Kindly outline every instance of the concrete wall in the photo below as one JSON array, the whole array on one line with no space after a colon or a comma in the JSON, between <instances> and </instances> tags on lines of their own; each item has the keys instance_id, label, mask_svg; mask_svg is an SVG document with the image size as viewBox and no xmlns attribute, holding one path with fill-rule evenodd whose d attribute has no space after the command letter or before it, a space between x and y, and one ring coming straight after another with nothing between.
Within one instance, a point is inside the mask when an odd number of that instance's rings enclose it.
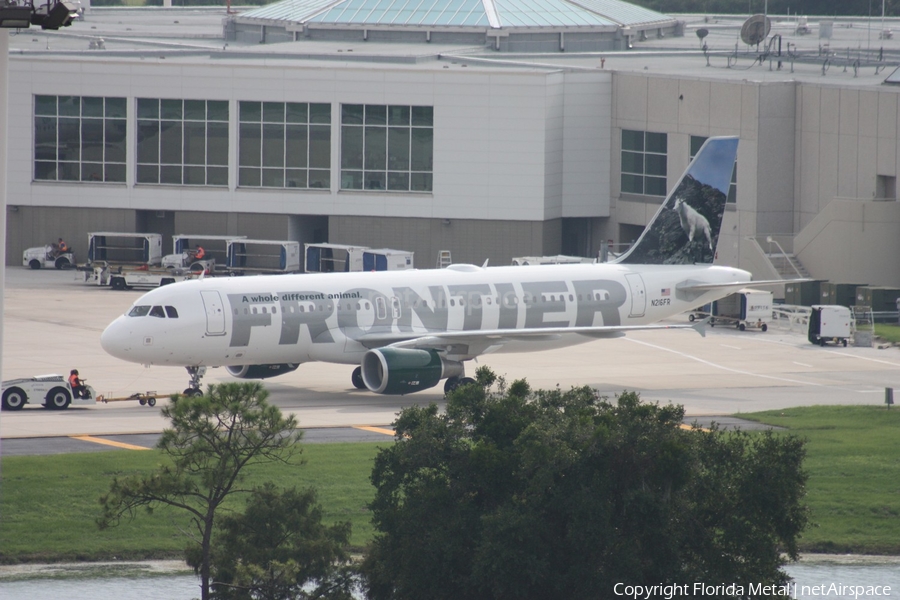
<instances>
[{"instance_id":1,"label":"concrete wall","mask_svg":"<svg viewBox=\"0 0 900 600\"><path fill-rule=\"evenodd\" d=\"M610 73L565 73L523 69L481 68L448 60L428 68L373 64L364 66L329 63L328 68L293 61L213 60L201 56L177 60L80 57L29 57L18 55L11 59L9 204L21 209L47 207L42 216L73 210L84 218L35 224L12 235L7 246L16 262L22 249L62 235L75 239L102 228L132 230L134 210L175 213L173 233L233 233L280 240L294 234L280 217L331 216L503 221L545 223L565 217L605 217L609 215ZM328 191L237 188L238 104L239 100L331 102L332 108L332 185ZM343 191L339 190L340 141L339 118L341 103L429 105L434 107L434 193L397 193L374 191ZM34 94L126 97L129 102L126 184L33 182L33 98ZM141 185L134 184L136 121L134 99L146 97L230 100L229 185L220 187ZM525 254L537 254L546 245L556 248L560 233L547 239L541 233ZM97 224L118 211L133 212L130 221L115 227Z\"/></svg>"},{"instance_id":2,"label":"concrete wall","mask_svg":"<svg viewBox=\"0 0 900 600\"><path fill-rule=\"evenodd\" d=\"M797 107L796 151L799 171L796 183L795 231L805 228L835 197L868 199L875 198L878 176L896 177L900 169L897 142L900 132L898 125L898 88L889 86L873 89L841 88L823 85L804 84L799 87Z\"/></svg>"},{"instance_id":3,"label":"concrete wall","mask_svg":"<svg viewBox=\"0 0 900 600\"><path fill-rule=\"evenodd\" d=\"M794 240L794 251L813 278L830 280L837 283L853 283L864 282L869 285L900 287L900 267L896 258L900 255L900 202L835 199L824 208Z\"/></svg>"}]
</instances>

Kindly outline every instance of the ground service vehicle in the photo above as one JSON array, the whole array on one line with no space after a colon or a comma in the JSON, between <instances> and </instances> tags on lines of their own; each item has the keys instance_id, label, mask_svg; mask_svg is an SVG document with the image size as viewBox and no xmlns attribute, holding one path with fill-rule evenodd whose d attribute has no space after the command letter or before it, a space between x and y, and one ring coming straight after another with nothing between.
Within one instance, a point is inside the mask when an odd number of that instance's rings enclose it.
<instances>
[{"instance_id":1,"label":"ground service vehicle","mask_svg":"<svg viewBox=\"0 0 900 600\"><path fill-rule=\"evenodd\" d=\"M808 338L811 343L823 346L830 342L847 346L853 330L853 320L850 308L840 305L813 305L809 319Z\"/></svg>"},{"instance_id":2,"label":"ground service vehicle","mask_svg":"<svg viewBox=\"0 0 900 600\"><path fill-rule=\"evenodd\" d=\"M712 304L712 316L711 325L727 323L735 325L742 332L748 328L757 328L764 332L768 329L767 321L772 320L773 292L750 289L744 289L718 300Z\"/></svg>"},{"instance_id":3,"label":"ground service vehicle","mask_svg":"<svg viewBox=\"0 0 900 600\"><path fill-rule=\"evenodd\" d=\"M50 374L26 378L15 379L2 382L2 410L20 410L27 403L35 403L40 402L46 409L61 410L66 408L73 402L94 404L98 397L92 387L85 385L87 398L76 398L68 381L63 375Z\"/></svg>"},{"instance_id":4,"label":"ground service vehicle","mask_svg":"<svg viewBox=\"0 0 900 600\"><path fill-rule=\"evenodd\" d=\"M199 275L202 271L195 272L184 270L154 268L152 269L130 269L108 274L108 283L113 290L124 290L134 288L151 288L158 287L181 281L187 280Z\"/></svg>"},{"instance_id":5,"label":"ground service vehicle","mask_svg":"<svg viewBox=\"0 0 900 600\"><path fill-rule=\"evenodd\" d=\"M70 252L56 253L55 249L52 244L40 247L28 248L23 253L23 265L32 269L49 268L63 269L73 267L75 264L74 254Z\"/></svg>"},{"instance_id":6,"label":"ground service vehicle","mask_svg":"<svg viewBox=\"0 0 900 600\"><path fill-rule=\"evenodd\" d=\"M389 249L373 249L368 247L326 243L305 243L304 248L305 256L304 263L306 273L345 272L382 271L407 270L414 268L414 253L409 251Z\"/></svg>"}]
</instances>

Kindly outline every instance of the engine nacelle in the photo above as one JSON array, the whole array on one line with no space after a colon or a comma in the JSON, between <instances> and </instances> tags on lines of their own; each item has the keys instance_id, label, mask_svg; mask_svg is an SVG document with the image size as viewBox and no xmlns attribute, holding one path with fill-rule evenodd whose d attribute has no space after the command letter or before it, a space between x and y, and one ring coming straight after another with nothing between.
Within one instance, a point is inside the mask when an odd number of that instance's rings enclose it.
<instances>
[{"instance_id":1,"label":"engine nacelle","mask_svg":"<svg viewBox=\"0 0 900 600\"><path fill-rule=\"evenodd\" d=\"M263 364L259 365L252 365L230 366L225 368L232 376L242 379L264 379L281 375L295 371L299 366L299 364Z\"/></svg>"},{"instance_id":2,"label":"engine nacelle","mask_svg":"<svg viewBox=\"0 0 900 600\"><path fill-rule=\"evenodd\" d=\"M376 393L392 395L412 393L433 387L443 378L462 375L464 371L462 363L443 360L436 350L409 349L385 347L368 351L363 358L361 368L363 381L369 390Z\"/></svg>"}]
</instances>

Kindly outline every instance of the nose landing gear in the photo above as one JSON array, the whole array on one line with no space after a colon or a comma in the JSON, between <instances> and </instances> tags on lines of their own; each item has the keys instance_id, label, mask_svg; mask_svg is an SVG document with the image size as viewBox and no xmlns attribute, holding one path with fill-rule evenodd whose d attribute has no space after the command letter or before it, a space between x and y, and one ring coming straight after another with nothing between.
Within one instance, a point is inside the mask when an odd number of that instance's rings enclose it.
<instances>
[{"instance_id":1,"label":"nose landing gear","mask_svg":"<svg viewBox=\"0 0 900 600\"><path fill-rule=\"evenodd\" d=\"M195 397L203 395L201 387L201 378L206 374L207 367L203 366L195 366L191 367L185 367L190 377L189 387L183 391L184 396Z\"/></svg>"}]
</instances>

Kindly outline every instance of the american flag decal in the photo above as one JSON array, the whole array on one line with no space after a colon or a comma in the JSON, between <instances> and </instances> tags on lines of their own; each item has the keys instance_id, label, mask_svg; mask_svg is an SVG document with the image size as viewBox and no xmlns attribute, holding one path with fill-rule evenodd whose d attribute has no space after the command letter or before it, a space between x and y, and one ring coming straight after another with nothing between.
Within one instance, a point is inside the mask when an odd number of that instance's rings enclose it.
<instances>
[{"instance_id":1,"label":"american flag decal","mask_svg":"<svg viewBox=\"0 0 900 600\"><path fill-rule=\"evenodd\" d=\"M669 296L670 294L670 288L663 288L661 291L661 295L664 296Z\"/></svg>"}]
</instances>

